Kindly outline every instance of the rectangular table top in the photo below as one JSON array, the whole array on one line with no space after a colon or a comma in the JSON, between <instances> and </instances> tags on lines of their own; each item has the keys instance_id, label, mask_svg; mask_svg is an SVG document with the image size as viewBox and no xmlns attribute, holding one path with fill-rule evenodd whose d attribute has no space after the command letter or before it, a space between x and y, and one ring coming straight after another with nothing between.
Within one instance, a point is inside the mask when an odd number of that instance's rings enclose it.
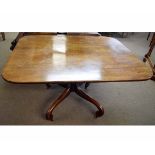
<instances>
[{"instance_id":1,"label":"rectangular table top","mask_svg":"<svg viewBox=\"0 0 155 155\"><path fill-rule=\"evenodd\" d=\"M2 72L2 76L6 81L16 83L37 83L60 82L98 82L131 81L147 80L151 78L152 74L150 67L145 64L140 60L127 48L120 42L114 38L98 36L77 36L57 35L53 36L45 35L39 35L35 36L26 36L20 39L16 47L12 53L9 59Z\"/></svg>"}]
</instances>

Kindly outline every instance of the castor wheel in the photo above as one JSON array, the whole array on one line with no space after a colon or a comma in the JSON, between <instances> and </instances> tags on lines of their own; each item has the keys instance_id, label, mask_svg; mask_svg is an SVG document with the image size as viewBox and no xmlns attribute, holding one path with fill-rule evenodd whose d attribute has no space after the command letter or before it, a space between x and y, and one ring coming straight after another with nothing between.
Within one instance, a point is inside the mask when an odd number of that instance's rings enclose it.
<instances>
[{"instance_id":1,"label":"castor wheel","mask_svg":"<svg viewBox=\"0 0 155 155\"><path fill-rule=\"evenodd\" d=\"M52 113L46 113L46 119L49 120L53 121L53 117Z\"/></svg>"},{"instance_id":2,"label":"castor wheel","mask_svg":"<svg viewBox=\"0 0 155 155\"><path fill-rule=\"evenodd\" d=\"M102 110L100 110L96 111L95 117L97 118L103 116L104 114L104 109L102 107Z\"/></svg>"}]
</instances>

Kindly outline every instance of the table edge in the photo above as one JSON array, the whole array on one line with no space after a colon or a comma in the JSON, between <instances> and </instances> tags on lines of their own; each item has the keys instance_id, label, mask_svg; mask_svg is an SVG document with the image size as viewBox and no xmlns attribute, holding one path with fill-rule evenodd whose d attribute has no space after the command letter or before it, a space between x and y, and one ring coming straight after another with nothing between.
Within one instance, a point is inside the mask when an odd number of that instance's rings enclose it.
<instances>
[{"instance_id":1,"label":"table edge","mask_svg":"<svg viewBox=\"0 0 155 155\"><path fill-rule=\"evenodd\" d=\"M3 80L9 83L16 84L39 84L54 83L82 83L80 82L84 83L82 82L97 83L112 82L134 82L143 81L147 81L151 79L153 75L153 73L149 76L146 78L144 78L136 80L114 80L116 81L112 80L114 81L106 80L85 80L73 81L75 80L71 81L66 81L68 80L64 81L49 81L41 82L43 81L34 82L30 82L32 81L26 82L14 81L10 79L7 79L4 74L4 72L2 72L1 76Z\"/></svg>"}]
</instances>

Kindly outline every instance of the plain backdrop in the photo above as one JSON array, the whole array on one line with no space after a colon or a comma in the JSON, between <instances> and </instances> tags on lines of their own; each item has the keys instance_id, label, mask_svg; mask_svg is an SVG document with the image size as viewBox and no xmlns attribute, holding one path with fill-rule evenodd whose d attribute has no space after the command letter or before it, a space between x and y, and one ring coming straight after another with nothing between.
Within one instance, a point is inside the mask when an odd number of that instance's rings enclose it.
<instances>
[{"instance_id":1,"label":"plain backdrop","mask_svg":"<svg viewBox=\"0 0 155 155\"><path fill-rule=\"evenodd\" d=\"M155 0L86 0L13 0L0 0L0 32L28 32L26 31L35 32L151 32L155 31L154 8L155 4ZM87 154L91 155L98 154L117 154L121 155L128 154L147 154L151 155L155 154L154 148L155 138L154 126L147 126L143 127L137 126L98 126L94 127L90 126L37 126L14 126L0 126L0 154L6 155L7 154L23 154L21 155L30 154L65 154L69 155L73 154L78 155Z\"/></svg>"}]
</instances>

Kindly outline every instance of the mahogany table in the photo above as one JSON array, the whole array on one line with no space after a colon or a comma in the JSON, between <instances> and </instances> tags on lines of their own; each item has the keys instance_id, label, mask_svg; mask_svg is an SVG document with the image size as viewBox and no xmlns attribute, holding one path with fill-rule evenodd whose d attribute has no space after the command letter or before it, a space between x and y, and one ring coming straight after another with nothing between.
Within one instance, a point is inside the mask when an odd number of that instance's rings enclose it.
<instances>
[{"instance_id":1,"label":"mahogany table","mask_svg":"<svg viewBox=\"0 0 155 155\"><path fill-rule=\"evenodd\" d=\"M86 94L79 86L81 83L104 82L111 82L136 81L147 80L151 78L152 74L151 68L141 61L127 48L120 42L114 38L98 36L76 36L56 35L52 36L46 35L39 35L35 36L26 36L21 38L16 46L3 70L2 76L6 81L14 83L43 83L47 84L52 83L56 83L61 85L65 88L61 95L54 102L49 108L46 114L46 118L49 120L53 120L52 111L72 92L74 92L81 97L85 99L97 107L96 117L102 116L104 114L104 110L102 106L95 100Z\"/></svg>"}]
</instances>

